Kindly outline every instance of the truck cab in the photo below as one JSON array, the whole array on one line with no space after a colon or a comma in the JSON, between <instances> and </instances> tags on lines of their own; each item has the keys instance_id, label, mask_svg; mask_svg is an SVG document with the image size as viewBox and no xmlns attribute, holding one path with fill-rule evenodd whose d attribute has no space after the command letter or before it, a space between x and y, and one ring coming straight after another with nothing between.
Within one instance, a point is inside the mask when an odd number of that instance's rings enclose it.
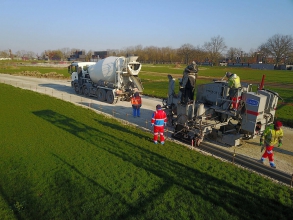
<instances>
[{"instance_id":1,"label":"truck cab","mask_svg":"<svg viewBox=\"0 0 293 220\"><path fill-rule=\"evenodd\" d=\"M88 70L87 72L89 66L96 64L96 62L74 62L69 66L68 67L68 73L72 74L71 75L71 82L73 82L81 78L86 78L88 74Z\"/></svg>"}]
</instances>

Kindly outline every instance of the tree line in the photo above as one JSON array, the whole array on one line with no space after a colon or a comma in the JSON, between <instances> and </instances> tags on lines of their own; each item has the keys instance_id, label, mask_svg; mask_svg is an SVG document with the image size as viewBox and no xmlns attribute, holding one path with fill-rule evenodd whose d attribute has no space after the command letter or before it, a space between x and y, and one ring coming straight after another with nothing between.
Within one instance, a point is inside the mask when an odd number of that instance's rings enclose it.
<instances>
[{"instance_id":1,"label":"tree line","mask_svg":"<svg viewBox=\"0 0 293 220\"><path fill-rule=\"evenodd\" d=\"M273 63L277 65L282 64L293 64L293 39L291 35L284 35L276 34L263 43L256 49L251 49L250 51L246 52L239 48L232 47L228 48L223 37L219 36L212 37L209 41L205 42L202 46L194 46L188 43L183 45L179 48L175 49L171 47L160 47L150 46L144 47L141 45L133 46L122 49L108 49L108 56L119 56L134 55L139 56L139 61L143 63L175 63L177 62L187 64L193 61L200 63L207 62L213 65L217 65L221 62L246 63L251 63L255 62L255 57L256 55L260 56L263 63ZM91 50L87 51L74 48L61 48L63 49L51 50L47 50L38 55L31 51L27 51L23 50L13 53L9 50L0 51L0 57L4 58L7 57L26 57L29 59L44 59L65 61L73 54L77 51L84 51L85 61L90 61L94 52Z\"/></svg>"}]
</instances>

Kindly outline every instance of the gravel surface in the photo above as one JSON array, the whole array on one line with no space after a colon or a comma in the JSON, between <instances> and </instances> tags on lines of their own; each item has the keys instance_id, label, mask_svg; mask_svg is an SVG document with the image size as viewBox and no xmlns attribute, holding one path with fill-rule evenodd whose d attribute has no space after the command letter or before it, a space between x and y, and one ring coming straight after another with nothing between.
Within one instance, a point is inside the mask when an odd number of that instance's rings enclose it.
<instances>
[{"instance_id":1,"label":"gravel surface","mask_svg":"<svg viewBox=\"0 0 293 220\"><path fill-rule=\"evenodd\" d=\"M45 78L37 78L21 76L16 76L5 74L0 74L0 82L45 94L89 108L95 109L96 111L103 112L111 116L113 116L126 122L147 130L151 131L150 123L152 112L154 111L157 104L161 104L161 100L159 99L143 96L142 97L143 104L141 110L141 118L132 118L132 109L129 102L122 102L120 101L114 105L97 101L94 97L89 98L75 94L73 88L71 88L69 80L61 80ZM276 165L278 169L290 174L293 174L293 144L289 142L293 141L293 129L291 128L283 127L284 133L283 145L281 148L275 147L274 150L274 156ZM249 140L242 140L242 144L239 146L235 146L231 147L216 143L217 147L227 150L234 153L243 155L244 155L259 161L263 153L259 144L259 137ZM167 136L170 137L171 133L169 131L173 128L167 128ZM269 166L268 158L264 165ZM212 140L204 140L209 141L215 144ZM261 163L260 166L264 166Z\"/></svg>"}]
</instances>

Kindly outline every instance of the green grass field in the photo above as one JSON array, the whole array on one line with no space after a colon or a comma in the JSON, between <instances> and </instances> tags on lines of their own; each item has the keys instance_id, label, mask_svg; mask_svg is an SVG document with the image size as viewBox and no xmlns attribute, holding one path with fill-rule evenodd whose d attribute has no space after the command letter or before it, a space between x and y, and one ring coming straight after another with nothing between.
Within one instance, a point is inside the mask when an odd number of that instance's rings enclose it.
<instances>
[{"instance_id":1,"label":"green grass field","mask_svg":"<svg viewBox=\"0 0 293 220\"><path fill-rule=\"evenodd\" d=\"M260 176L214 158L191 150L185 147L169 141L162 147L152 144L152 134L121 123L89 110L48 96L2 84L0 84L0 103L1 107L0 122L1 131L0 146L0 213L1 219L109 219L265 219L293 219L293 192L290 188L276 184Z\"/></svg>"}]
</instances>

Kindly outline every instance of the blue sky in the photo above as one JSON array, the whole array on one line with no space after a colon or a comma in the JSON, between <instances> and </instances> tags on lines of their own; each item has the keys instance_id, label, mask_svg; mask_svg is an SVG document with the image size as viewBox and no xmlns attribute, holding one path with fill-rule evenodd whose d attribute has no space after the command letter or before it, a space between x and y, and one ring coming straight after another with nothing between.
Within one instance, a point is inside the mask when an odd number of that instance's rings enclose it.
<instances>
[{"instance_id":1,"label":"blue sky","mask_svg":"<svg viewBox=\"0 0 293 220\"><path fill-rule=\"evenodd\" d=\"M179 0L70 0L0 0L0 50L6 50L11 49L14 53L19 50L32 51L39 54L48 49L52 50L64 48L74 48L88 50L124 49L128 47L140 45L144 47L152 46L178 48L184 44L191 44L196 47L202 45L218 35L223 37L227 46L239 48L246 52L256 48L275 34L288 35L293 36L293 0Z\"/></svg>"}]
</instances>

